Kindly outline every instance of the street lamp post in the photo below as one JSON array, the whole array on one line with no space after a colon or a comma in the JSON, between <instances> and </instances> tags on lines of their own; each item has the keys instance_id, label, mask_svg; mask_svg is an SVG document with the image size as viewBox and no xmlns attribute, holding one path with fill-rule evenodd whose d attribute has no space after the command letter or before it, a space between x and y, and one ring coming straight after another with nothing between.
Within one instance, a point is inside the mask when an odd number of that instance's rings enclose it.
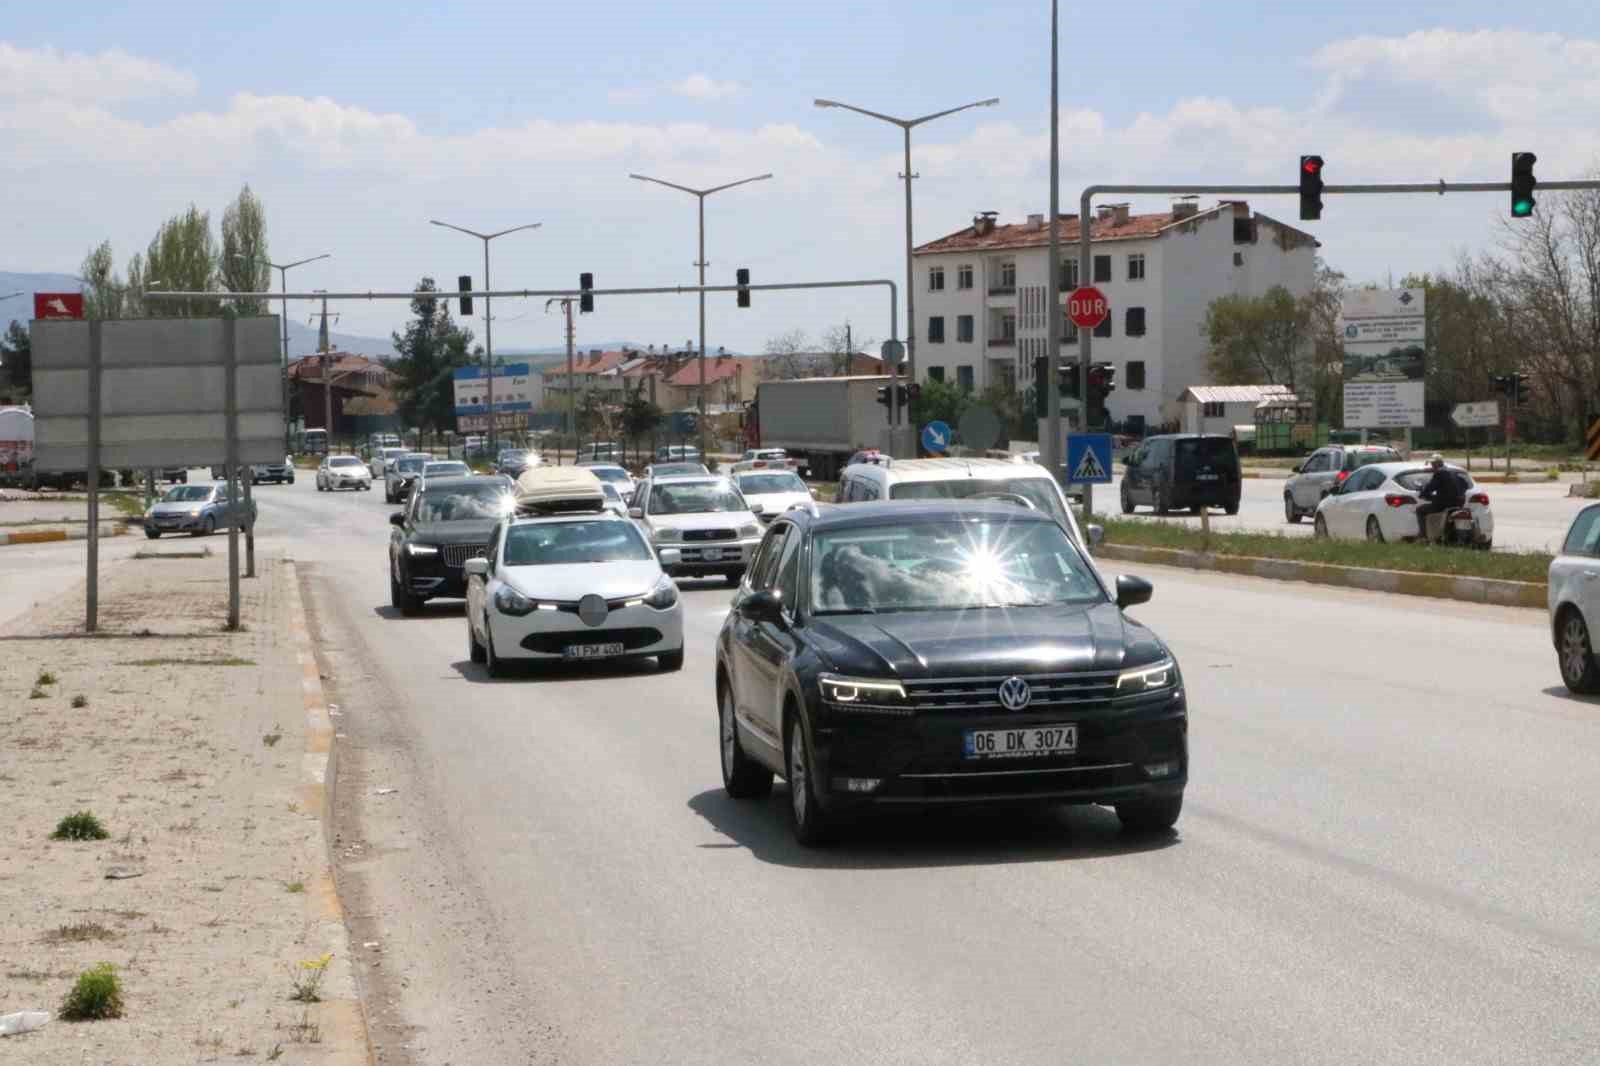
<instances>
[{"instance_id":1,"label":"street lamp post","mask_svg":"<svg viewBox=\"0 0 1600 1066\"><path fill-rule=\"evenodd\" d=\"M839 108L855 112L900 127L903 132L904 156L905 216L906 295L907 313L905 342L906 360L909 382L916 383L914 294L915 290L912 252L913 246L912 180L914 176L911 170L911 132L913 128L939 118L977 107L990 107L999 104L999 98L989 98L912 119L897 118L841 102L825 99L814 99L814 106L821 108ZM897 394L895 368L891 368L891 404Z\"/></svg>"},{"instance_id":2,"label":"street lamp post","mask_svg":"<svg viewBox=\"0 0 1600 1066\"><path fill-rule=\"evenodd\" d=\"M488 417L487 441L490 456L495 455L496 429L493 388L493 379L495 367L492 346L492 320L490 298L484 296L484 309L486 361L486 390ZM543 223L526 224L491 233L483 233L437 220L430 220L430 224L457 231L480 239L484 246L484 290L491 290L489 244L493 239L519 231L539 228Z\"/></svg>"},{"instance_id":3,"label":"street lamp post","mask_svg":"<svg viewBox=\"0 0 1600 1066\"><path fill-rule=\"evenodd\" d=\"M281 318L282 336L282 356L281 379L286 453L292 451L288 365L289 357L287 320L287 299L285 294L282 304ZM285 264L277 264L263 258L235 254L235 258L268 266L279 271L282 293L287 294L286 274L288 269L330 257L330 252Z\"/></svg>"},{"instance_id":4,"label":"street lamp post","mask_svg":"<svg viewBox=\"0 0 1600 1066\"><path fill-rule=\"evenodd\" d=\"M705 189L697 189L638 174L630 174L629 178L660 185L694 195L698 202L698 256L699 284L704 288L706 281L705 227L705 198L711 194L742 185L770 179L774 176L768 173ZM698 356L699 378L698 409L699 446L702 462L709 461L706 437L707 414L706 405L706 331L705 292L698 293L699 305L699 352Z\"/></svg>"}]
</instances>

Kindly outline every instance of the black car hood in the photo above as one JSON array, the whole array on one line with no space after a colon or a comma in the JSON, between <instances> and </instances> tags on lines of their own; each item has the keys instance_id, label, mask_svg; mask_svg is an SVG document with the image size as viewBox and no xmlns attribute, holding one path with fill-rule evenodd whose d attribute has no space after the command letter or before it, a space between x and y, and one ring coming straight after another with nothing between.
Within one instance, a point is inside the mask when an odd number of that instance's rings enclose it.
<instances>
[{"instance_id":1,"label":"black car hood","mask_svg":"<svg viewBox=\"0 0 1600 1066\"><path fill-rule=\"evenodd\" d=\"M841 674L906 678L990 676L999 673L1025 674L1115 670L1161 660L1168 652L1153 632L1123 614L1113 603L1080 607L991 609L814 617L808 628L817 650L834 670Z\"/></svg>"},{"instance_id":2,"label":"black car hood","mask_svg":"<svg viewBox=\"0 0 1600 1066\"><path fill-rule=\"evenodd\" d=\"M455 521L419 524L413 528L409 540L421 544L486 544L496 524L494 519L483 520Z\"/></svg>"}]
</instances>

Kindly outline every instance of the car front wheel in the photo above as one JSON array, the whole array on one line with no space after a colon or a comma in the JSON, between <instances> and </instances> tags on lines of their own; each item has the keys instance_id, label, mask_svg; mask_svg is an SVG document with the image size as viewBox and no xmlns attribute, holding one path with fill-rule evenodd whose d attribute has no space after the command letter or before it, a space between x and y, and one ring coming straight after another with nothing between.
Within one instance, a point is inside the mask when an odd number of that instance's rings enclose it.
<instances>
[{"instance_id":1,"label":"car front wheel","mask_svg":"<svg viewBox=\"0 0 1600 1066\"><path fill-rule=\"evenodd\" d=\"M791 827L796 840L804 847L817 847L831 843L833 838L832 827L820 805L816 791L802 722L795 716L790 723L786 763L790 795L789 804Z\"/></svg>"},{"instance_id":2,"label":"car front wheel","mask_svg":"<svg viewBox=\"0 0 1600 1066\"><path fill-rule=\"evenodd\" d=\"M487 616L484 620L484 640L485 662L488 675L492 678L505 678L507 670L505 662L498 657L495 651L491 630Z\"/></svg>"},{"instance_id":3,"label":"car front wheel","mask_svg":"<svg viewBox=\"0 0 1600 1066\"><path fill-rule=\"evenodd\" d=\"M721 767L725 790L730 797L737 799L759 798L770 793L773 782L773 773L748 757L743 751L738 737L733 695L729 686L725 683L719 687L719 730Z\"/></svg>"},{"instance_id":4,"label":"car front wheel","mask_svg":"<svg viewBox=\"0 0 1600 1066\"><path fill-rule=\"evenodd\" d=\"M1120 487L1120 504L1123 515L1133 514L1135 507L1127 484L1125 480Z\"/></svg>"},{"instance_id":5,"label":"car front wheel","mask_svg":"<svg viewBox=\"0 0 1600 1066\"><path fill-rule=\"evenodd\" d=\"M474 663L483 663L486 659L486 651L482 643L478 639L469 617L466 623L468 640L469 660Z\"/></svg>"},{"instance_id":6,"label":"car front wheel","mask_svg":"<svg viewBox=\"0 0 1600 1066\"><path fill-rule=\"evenodd\" d=\"M658 655L658 661L662 670L670 672L681 670L684 662L684 649L681 647L675 651Z\"/></svg>"},{"instance_id":7,"label":"car front wheel","mask_svg":"<svg viewBox=\"0 0 1600 1066\"><path fill-rule=\"evenodd\" d=\"M1575 694L1592 694L1600 690L1600 668L1597 668L1585 620L1576 609L1569 607L1560 626L1560 636L1558 648L1560 669L1563 681L1568 689Z\"/></svg>"},{"instance_id":8,"label":"car front wheel","mask_svg":"<svg viewBox=\"0 0 1600 1066\"><path fill-rule=\"evenodd\" d=\"M1329 538L1329 533L1325 517L1319 513L1314 520L1314 538L1325 540Z\"/></svg>"}]
</instances>

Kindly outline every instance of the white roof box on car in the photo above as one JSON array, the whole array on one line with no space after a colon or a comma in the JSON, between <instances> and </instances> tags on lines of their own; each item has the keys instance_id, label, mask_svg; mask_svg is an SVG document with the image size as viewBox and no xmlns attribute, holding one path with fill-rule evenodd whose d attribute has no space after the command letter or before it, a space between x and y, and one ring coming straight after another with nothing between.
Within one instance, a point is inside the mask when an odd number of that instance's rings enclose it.
<instances>
[{"instance_id":1,"label":"white roof box on car","mask_svg":"<svg viewBox=\"0 0 1600 1066\"><path fill-rule=\"evenodd\" d=\"M566 512L597 512L604 509L606 497L599 478L588 468L568 466L540 466L527 469L516 481L515 492L517 510L524 514L544 514Z\"/></svg>"}]
</instances>

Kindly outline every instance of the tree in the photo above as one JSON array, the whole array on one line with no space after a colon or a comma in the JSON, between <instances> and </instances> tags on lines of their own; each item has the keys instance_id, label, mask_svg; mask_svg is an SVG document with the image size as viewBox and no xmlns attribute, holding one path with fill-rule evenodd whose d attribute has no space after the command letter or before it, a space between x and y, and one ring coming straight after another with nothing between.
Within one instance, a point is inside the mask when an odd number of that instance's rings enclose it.
<instances>
[{"instance_id":1,"label":"tree","mask_svg":"<svg viewBox=\"0 0 1600 1066\"><path fill-rule=\"evenodd\" d=\"M147 249L142 269L145 288L164 289L170 291L215 291L217 287L217 253L209 222L209 213L200 211L192 204L188 209L163 223ZM178 301L161 301L158 314L176 317L199 317L220 315L221 303L213 299L191 298Z\"/></svg>"},{"instance_id":2,"label":"tree","mask_svg":"<svg viewBox=\"0 0 1600 1066\"><path fill-rule=\"evenodd\" d=\"M222 287L233 292L257 292L271 288L271 274L264 207L246 183L233 203L225 207L222 223L222 255L218 265ZM264 309L262 300L233 301L234 311L241 316L262 314Z\"/></svg>"},{"instance_id":3,"label":"tree","mask_svg":"<svg viewBox=\"0 0 1600 1066\"><path fill-rule=\"evenodd\" d=\"M621 411L621 424L626 437L635 443L635 450L637 455L640 441L656 432L663 419L663 413L659 407L645 396L643 390L643 381L641 380L638 387L630 391Z\"/></svg>"},{"instance_id":4,"label":"tree","mask_svg":"<svg viewBox=\"0 0 1600 1066\"><path fill-rule=\"evenodd\" d=\"M397 410L405 425L436 432L454 424L454 371L473 362L469 351L473 338L472 332L457 325L451 318L447 300L432 296L418 296L411 300L412 320L407 323L404 332L393 333L391 338L399 356L389 364L394 376L393 389ZM415 291L432 293L439 291L433 277L422 277Z\"/></svg>"},{"instance_id":5,"label":"tree","mask_svg":"<svg viewBox=\"0 0 1600 1066\"><path fill-rule=\"evenodd\" d=\"M941 421L952 427L958 427L961 417L973 403L973 395L955 383L929 379L921 385L920 398L911 404L911 421L914 426L923 426L932 421Z\"/></svg>"},{"instance_id":6,"label":"tree","mask_svg":"<svg viewBox=\"0 0 1600 1066\"><path fill-rule=\"evenodd\" d=\"M831 327L824 331L820 340L821 350L825 353L830 364L828 372L836 377L850 374L852 363L852 358L857 352L867 349L873 341L867 339L857 340L854 336L851 327L847 323Z\"/></svg>"},{"instance_id":7,"label":"tree","mask_svg":"<svg viewBox=\"0 0 1600 1066\"><path fill-rule=\"evenodd\" d=\"M112 319L122 317L127 287L115 271L112 247L109 241L104 241L87 255L80 267L85 303L85 317L92 319Z\"/></svg>"},{"instance_id":8,"label":"tree","mask_svg":"<svg viewBox=\"0 0 1600 1066\"><path fill-rule=\"evenodd\" d=\"M31 392L31 338L28 328L20 321L12 320L3 338L0 338L0 359L9 388L19 392Z\"/></svg>"},{"instance_id":9,"label":"tree","mask_svg":"<svg viewBox=\"0 0 1600 1066\"><path fill-rule=\"evenodd\" d=\"M766 362L765 377L770 380L788 380L816 376L814 361L809 353L810 339L804 330L794 329L768 339L765 350L769 357Z\"/></svg>"},{"instance_id":10,"label":"tree","mask_svg":"<svg viewBox=\"0 0 1600 1066\"><path fill-rule=\"evenodd\" d=\"M1202 329L1208 344L1206 355L1207 368L1217 384L1282 384L1294 389L1299 371L1305 367L1311 350L1308 311L1283 286L1275 286L1259 297L1227 295L1210 303Z\"/></svg>"}]
</instances>

